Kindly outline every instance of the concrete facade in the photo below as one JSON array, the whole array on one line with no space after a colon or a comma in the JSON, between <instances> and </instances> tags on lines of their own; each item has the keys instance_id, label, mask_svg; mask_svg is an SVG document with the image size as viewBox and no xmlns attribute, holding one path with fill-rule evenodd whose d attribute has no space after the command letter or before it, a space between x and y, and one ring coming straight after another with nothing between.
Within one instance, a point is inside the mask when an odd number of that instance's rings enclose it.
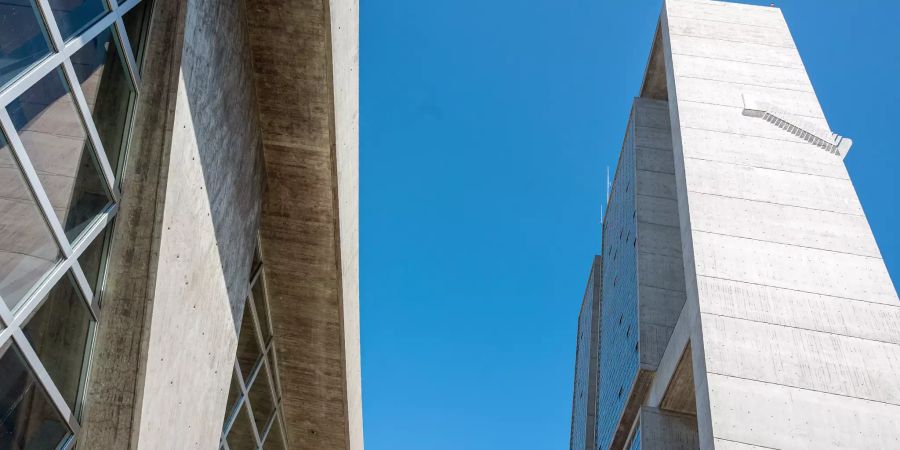
<instances>
[{"instance_id":1,"label":"concrete facade","mask_svg":"<svg viewBox=\"0 0 900 450\"><path fill-rule=\"evenodd\" d=\"M359 354L358 283L358 4L354 1L273 2L184 0L156 0L143 66L142 85L123 182L122 206L110 252L103 308L86 396L84 422L77 444L86 448L218 448L221 440L238 337L258 236L263 249L283 396L281 400L289 448L363 448Z\"/></svg>"},{"instance_id":2,"label":"concrete facade","mask_svg":"<svg viewBox=\"0 0 900 450\"><path fill-rule=\"evenodd\" d=\"M624 448L640 411L642 402L651 384L685 301L684 283L672 146L668 107L665 101L649 98L635 98L603 225L603 241L602 294L600 354L600 396L597 415L597 446L604 448Z\"/></svg>"},{"instance_id":3,"label":"concrete facade","mask_svg":"<svg viewBox=\"0 0 900 450\"><path fill-rule=\"evenodd\" d=\"M635 373L624 413L616 413L620 400L600 397L599 422L606 413L616 416L616 431L597 448L894 448L900 445L900 303L844 164L849 142L832 132L779 8L700 0L666 0L637 105L659 105L668 120L656 116L632 114L633 121L665 125L644 139L668 141L669 156L652 162L637 156L638 193L651 191L656 205L643 210L640 197L636 205L639 285L665 288L668 298L639 295L641 369ZM778 112L763 121L759 104ZM604 256L605 269L623 271ZM601 362L605 352L618 352L601 341Z\"/></svg>"}]
</instances>

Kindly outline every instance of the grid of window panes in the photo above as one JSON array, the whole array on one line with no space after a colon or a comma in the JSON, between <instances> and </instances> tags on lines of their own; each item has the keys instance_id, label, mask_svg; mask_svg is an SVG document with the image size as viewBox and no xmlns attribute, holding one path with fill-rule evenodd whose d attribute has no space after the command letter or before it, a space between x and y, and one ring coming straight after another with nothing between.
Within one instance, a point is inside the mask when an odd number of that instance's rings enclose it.
<instances>
[{"instance_id":1,"label":"grid of window panes","mask_svg":"<svg viewBox=\"0 0 900 450\"><path fill-rule=\"evenodd\" d=\"M239 329L237 352L227 406L221 448L231 450L241 450L250 449L283 450L287 448L281 404L281 388L277 365L274 337L263 265L257 248L249 295L245 303Z\"/></svg>"},{"instance_id":2,"label":"grid of window panes","mask_svg":"<svg viewBox=\"0 0 900 450\"><path fill-rule=\"evenodd\" d=\"M571 449L583 449L587 430L588 407L593 407L589 403L590 378L591 364L595 361L591 361L591 340L593 336L591 332L593 323L594 281L595 274L592 269L586 291L583 299L581 311L579 317L576 356L574 398L572 425L570 444Z\"/></svg>"},{"instance_id":3,"label":"grid of window panes","mask_svg":"<svg viewBox=\"0 0 900 450\"><path fill-rule=\"evenodd\" d=\"M632 119L629 123L624 144L620 156L604 220L602 243L603 247L600 342L600 383L597 422L597 445L599 449L606 450L610 445L638 369L639 356L637 351L638 335L637 274L636 239L637 230L636 219L634 125Z\"/></svg>"},{"instance_id":4,"label":"grid of window panes","mask_svg":"<svg viewBox=\"0 0 900 450\"><path fill-rule=\"evenodd\" d=\"M0 449L71 448L78 436L85 385L96 324L100 316L106 251L120 195L119 179L135 101L141 84L135 51L140 48L147 26L150 0L0 0Z\"/></svg>"}]
</instances>

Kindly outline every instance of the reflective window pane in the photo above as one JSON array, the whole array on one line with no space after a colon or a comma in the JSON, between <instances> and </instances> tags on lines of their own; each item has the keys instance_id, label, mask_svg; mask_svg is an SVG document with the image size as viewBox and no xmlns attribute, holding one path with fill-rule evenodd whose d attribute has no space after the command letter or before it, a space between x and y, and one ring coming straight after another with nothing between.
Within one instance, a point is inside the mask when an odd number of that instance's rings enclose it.
<instances>
[{"instance_id":1,"label":"reflective window pane","mask_svg":"<svg viewBox=\"0 0 900 450\"><path fill-rule=\"evenodd\" d=\"M103 231L91 242L78 259L79 264L92 290L96 297L98 287L102 285L101 281L103 273L103 260L105 249L112 225L107 225L106 230Z\"/></svg>"},{"instance_id":2,"label":"reflective window pane","mask_svg":"<svg viewBox=\"0 0 900 450\"><path fill-rule=\"evenodd\" d=\"M94 22L106 11L102 0L48 0L63 39L67 40Z\"/></svg>"},{"instance_id":3,"label":"reflective window pane","mask_svg":"<svg viewBox=\"0 0 900 450\"><path fill-rule=\"evenodd\" d=\"M35 63L50 53L50 44L35 6L32 0L8 0L0 2L0 87L4 86Z\"/></svg>"},{"instance_id":4,"label":"reflective window pane","mask_svg":"<svg viewBox=\"0 0 900 450\"><path fill-rule=\"evenodd\" d=\"M70 407L74 412L84 370L83 370L91 329L91 317L86 305L76 290L70 277L65 275L50 292L42 305L24 328L23 331L52 379Z\"/></svg>"},{"instance_id":5,"label":"reflective window pane","mask_svg":"<svg viewBox=\"0 0 900 450\"><path fill-rule=\"evenodd\" d=\"M248 412L246 407L242 407L227 437L227 442L230 450L255 450L257 447L252 428L253 426Z\"/></svg>"},{"instance_id":6,"label":"reflective window pane","mask_svg":"<svg viewBox=\"0 0 900 450\"><path fill-rule=\"evenodd\" d=\"M261 332L264 344L268 342L272 334L269 319L268 305L265 297L263 280L263 276L262 272L256 282L251 289L253 299L261 329Z\"/></svg>"},{"instance_id":7,"label":"reflective window pane","mask_svg":"<svg viewBox=\"0 0 900 450\"><path fill-rule=\"evenodd\" d=\"M148 30L152 0L144 0L123 16L123 24L124 24L132 52L139 69L142 68L143 56L143 42Z\"/></svg>"},{"instance_id":8,"label":"reflective window pane","mask_svg":"<svg viewBox=\"0 0 900 450\"><path fill-rule=\"evenodd\" d=\"M88 224L97 216L110 201L82 123L61 70L57 69L40 80L7 107L30 159L57 215L69 239L74 241Z\"/></svg>"},{"instance_id":9,"label":"reflective window pane","mask_svg":"<svg viewBox=\"0 0 900 450\"><path fill-rule=\"evenodd\" d=\"M280 422L276 419L263 446L264 450L284 450L284 446L283 435Z\"/></svg>"},{"instance_id":10,"label":"reflective window pane","mask_svg":"<svg viewBox=\"0 0 900 450\"><path fill-rule=\"evenodd\" d=\"M75 53L71 59L80 85L90 109L101 142L110 165L115 173L118 166L125 136L131 102L134 92L130 79L123 63L111 29L107 29Z\"/></svg>"},{"instance_id":11,"label":"reflective window pane","mask_svg":"<svg viewBox=\"0 0 900 450\"><path fill-rule=\"evenodd\" d=\"M43 218L6 141L0 133L0 212L0 261L0 295L11 310L23 299L29 290L44 277L60 258L60 254L49 228Z\"/></svg>"},{"instance_id":12,"label":"reflective window pane","mask_svg":"<svg viewBox=\"0 0 900 450\"><path fill-rule=\"evenodd\" d=\"M261 356L261 351L259 347L252 318L250 305L245 303L244 311L240 327L240 333L238 341L237 354L238 363L245 382L249 380L249 376L253 368Z\"/></svg>"},{"instance_id":13,"label":"reflective window pane","mask_svg":"<svg viewBox=\"0 0 900 450\"><path fill-rule=\"evenodd\" d=\"M56 448L69 434L66 426L44 392L30 372L17 349L10 346L0 358L0 371L3 375L0 379L0 449L33 449Z\"/></svg>"},{"instance_id":14,"label":"reflective window pane","mask_svg":"<svg viewBox=\"0 0 900 450\"><path fill-rule=\"evenodd\" d=\"M265 366L261 368L259 375L255 379L248 391L248 396L252 409L257 428L262 434L268 422L274 413L275 404L270 387L271 385L268 371Z\"/></svg>"}]
</instances>

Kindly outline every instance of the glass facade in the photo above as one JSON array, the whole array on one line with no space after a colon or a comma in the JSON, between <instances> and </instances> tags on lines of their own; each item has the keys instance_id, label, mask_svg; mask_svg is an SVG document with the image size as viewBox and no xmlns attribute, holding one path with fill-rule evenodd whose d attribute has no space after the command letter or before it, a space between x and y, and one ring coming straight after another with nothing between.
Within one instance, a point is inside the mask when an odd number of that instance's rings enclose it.
<instances>
[{"instance_id":1,"label":"glass facade","mask_svg":"<svg viewBox=\"0 0 900 450\"><path fill-rule=\"evenodd\" d=\"M51 45L44 25L37 8L32 0L19 0L0 2L0 58L0 88L2 88L37 62L51 53Z\"/></svg>"},{"instance_id":2,"label":"glass facade","mask_svg":"<svg viewBox=\"0 0 900 450\"><path fill-rule=\"evenodd\" d=\"M639 367L638 341L637 264L636 240L637 236L636 207L636 183L633 119L629 124L607 206L602 235L603 254L602 277L602 309L600 331L600 383L597 419L597 445L599 449L608 450Z\"/></svg>"},{"instance_id":3,"label":"glass facade","mask_svg":"<svg viewBox=\"0 0 900 450\"><path fill-rule=\"evenodd\" d=\"M594 290L595 282L594 277L599 275L592 269L579 316L575 372L575 384L573 398L573 410L570 449L582 449L586 444L588 421L588 408L593 408L597 406L590 403L590 396L591 383L595 382L591 376L591 364L597 362L591 359L591 341L594 337L592 330L594 320L600 320L593 315L593 305L595 294Z\"/></svg>"},{"instance_id":4,"label":"glass facade","mask_svg":"<svg viewBox=\"0 0 900 450\"><path fill-rule=\"evenodd\" d=\"M72 448L78 438L85 385L104 285L105 259L121 193L118 187L135 100L140 90L140 76L133 53L142 46L143 35L127 29L122 18L137 7L145 11L150 0L130 0L122 4L115 0L15 0L0 2L0 418L0 449Z\"/></svg>"},{"instance_id":5,"label":"glass facade","mask_svg":"<svg viewBox=\"0 0 900 450\"><path fill-rule=\"evenodd\" d=\"M272 327L265 277L265 269L260 252L257 247L250 284L250 293L245 302L243 314L239 328L238 345L221 443L221 448L231 450L254 449L287 449L283 428L283 417L281 409L281 395L274 335Z\"/></svg>"}]
</instances>

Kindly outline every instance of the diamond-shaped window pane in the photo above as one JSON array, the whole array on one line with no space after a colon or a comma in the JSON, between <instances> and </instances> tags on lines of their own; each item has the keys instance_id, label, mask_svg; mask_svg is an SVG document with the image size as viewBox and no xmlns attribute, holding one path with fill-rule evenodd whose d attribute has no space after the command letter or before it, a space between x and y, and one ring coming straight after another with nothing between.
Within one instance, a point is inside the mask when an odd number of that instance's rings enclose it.
<instances>
[{"instance_id":1,"label":"diamond-shaped window pane","mask_svg":"<svg viewBox=\"0 0 900 450\"><path fill-rule=\"evenodd\" d=\"M262 433L272 415L274 414L275 404L270 387L271 385L269 375L267 368L263 365L248 392L248 396L253 412L257 428Z\"/></svg>"},{"instance_id":2,"label":"diamond-shaped window pane","mask_svg":"<svg viewBox=\"0 0 900 450\"><path fill-rule=\"evenodd\" d=\"M37 381L30 372L17 348L13 345L7 349L0 359L0 415L0 449L31 449L58 448L59 444L69 436L69 430Z\"/></svg>"},{"instance_id":3,"label":"diamond-shaped window pane","mask_svg":"<svg viewBox=\"0 0 900 450\"><path fill-rule=\"evenodd\" d=\"M60 69L56 69L40 80L7 106L28 155L35 169L54 210L70 240L74 241L84 229L111 201L103 181L91 146L64 77Z\"/></svg>"},{"instance_id":4,"label":"diamond-shaped window pane","mask_svg":"<svg viewBox=\"0 0 900 450\"><path fill-rule=\"evenodd\" d=\"M270 431L263 446L264 450L284 450L284 440L280 422L277 418L274 422Z\"/></svg>"},{"instance_id":5,"label":"diamond-shaped window pane","mask_svg":"<svg viewBox=\"0 0 900 450\"><path fill-rule=\"evenodd\" d=\"M103 0L48 0L63 39L67 40L96 21L106 11Z\"/></svg>"},{"instance_id":6,"label":"diamond-shaped window pane","mask_svg":"<svg viewBox=\"0 0 900 450\"><path fill-rule=\"evenodd\" d=\"M45 221L25 181L4 137L0 133L0 212L0 290L0 295L10 309L14 308L39 281L44 278L60 258L59 250Z\"/></svg>"},{"instance_id":7,"label":"diamond-shaped window pane","mask_svg":"<svg viewBox=\"0 0 900 450\"><path fill-rule=\"evenodd\" d=\"M5 85L50 53L50 44L37 11L32 1L26 0L0 2L0 57L0 87Z\"/></svg>"},{"instance_id":8,"label":"diamond-shaped window pane","mask_svg":"<svg viewBox=\"0 0 900 450\"><path fill-rule=\"evenodd\" d=\"M123 16L123 21L134 58L140 70L142 68L143 52L143 41L145 37L149 23L150 13L152 5L152 0L144 0L133 8Z\"/></svg>"},{"instance_id":9,"label":"diamond-shaped window pane","mask_svg":"<svg viewBox=\"0 0 900 450\"><path fill-rule=\"evenodd\" d=\"M251 311L250 303L246 302L244 306L244 311L240 326L240 333L238 341L237 354L238 363L245 382L249 384L249 377L254 367L260 359L262 353L259 346L254 323Z\"/></svg>"},{"instance_id":10,"label":"diamond-shaped window pane","mask_svg":"<svg viewBox=\"0 0 900 450\"><path fill-rule=\"evenodd\" d=\"M114 171L118 168L129 115L129 110L134 92L133 85L122 61L120 52L111 28L104 31L74 54L71 59L80 85L90 108L101 142L110 164Z\"/></svg>"},{"instance_id":11,"label":"diamond-shaped window pane","mask_svg":"<svg viewBox=\"0 0 900 450\"><path fill-rule=\"evenodd\" d=\"M246 403L241 408L227 437L227 442L230 450L253 450L257 449L256 440L253 434L253 425L246 407Z\"/></svg>"},{"instance_id":12,"label":"diamond-shaped window pane","mask_svg":"<svg viewBox=\"0 0 900 450\"><path fill-rule=\"evenodd\" d=\"M254 285L252 286L251 291L258 320L260 324L261 332L264 344L268 342L272 335L269 317L268 306L264 290L264 271L261 272Z\"/></svg>"},{"instance_id":13,"label":"diamond-shaped window pane","mask_svg":"<svg viewBox=\"0 0 900 450\"><path fill-rule=\"evenodd\" d=\"M279 378L279 372L277 368L276 357L275 353L276 349L275 344L273 343L267 355L269 361L269 365L273 380L275 380L276 394L276 398L280 398L281 393L280 389L281 389Z\"/></svg>"},{"instance_id":14,"label":"diamond-shaped window pane","mask_svg":"<svg viewBox=\"0 0 900 450\"><path fill-rule=\"evenodd\" d=\"M111 225L107 225L107 229L103 231L91 242L78 259L79 264L93 292L96 296L98 289L102 284L104 254L110 233Z\"/></svg>"},{"instance_id":15,"label":"diamond-shaped window pane","mask_svg":"<svg viewBox=\"0 0 900 450\"><path fill-rule=\"evenodd\" d=\"M240 388L238 380L236 375L233 375L231 380L230 387L227 400L226 408L225 423L227 424L229 419L231 418L235 410L236 403L240 395Z\"/></svg>"},{"instance_id":16,"label":"diamond-shaped window pane","mask_svg":"<svg viewBox=\"0 0 900 450\"><path fill-rule=\"evenodd\" d=\"M84 365L91 333L92 318L86 305L70 277L66 275L52 288L44 302L23 329L23 331L55 384L72 410L76 410L76 404L84 372Z\"/></svg>"}]
</instances>

